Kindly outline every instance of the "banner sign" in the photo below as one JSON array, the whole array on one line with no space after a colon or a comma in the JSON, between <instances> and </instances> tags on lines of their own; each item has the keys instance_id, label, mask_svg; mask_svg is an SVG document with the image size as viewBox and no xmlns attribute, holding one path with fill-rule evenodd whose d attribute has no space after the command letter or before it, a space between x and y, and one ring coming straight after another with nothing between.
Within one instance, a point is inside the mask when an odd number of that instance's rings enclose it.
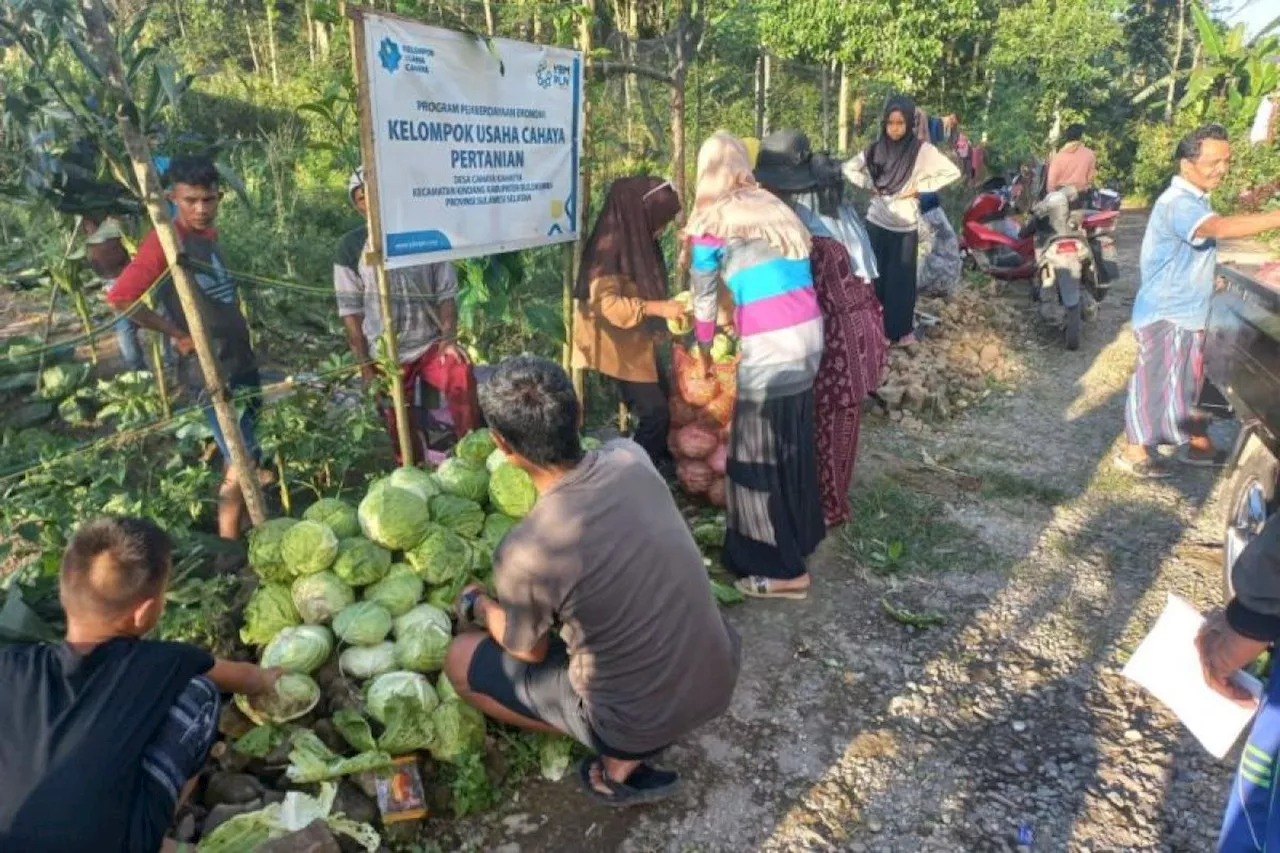
<instances>
[{"instance_id":1,"label":"banner sign","mask_svg":"<svg viewBox=\"0 0 1280 853\"><path fill-rule=\"evenodd\" d=\"M580 52L501 39L486 41L476 36L368 13L362 16L365 35L368 93L385 264L388 269L497 253L569 241L576 238L580 149L582 130L582 64Z\"/></svg>"}]
</instances>

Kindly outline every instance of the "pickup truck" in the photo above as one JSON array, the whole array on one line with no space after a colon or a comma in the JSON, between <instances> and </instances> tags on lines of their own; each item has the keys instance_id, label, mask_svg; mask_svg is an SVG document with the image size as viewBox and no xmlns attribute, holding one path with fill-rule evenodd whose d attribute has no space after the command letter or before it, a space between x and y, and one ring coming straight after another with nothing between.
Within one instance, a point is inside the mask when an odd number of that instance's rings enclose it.
<instances>
[{"instance_id":1,"label":"pickup truck","mask_svg":"<svg viewBox=\"0 0 1280 853\"><path fill-rule=\"evenodd\" d=\"M1261 280L1259 267L1222 264L1218 265L1218 288L1212 300L1206 329L1205 360L1206 387L1200 407L1212 410L1228 406L1242 425L1227 466L1227 484L1221 500L1224 508L1224 589L1228 601L1232 596L1231 570L1244 547L1260 530L1266 519L1280 508L1280 286ZM1224 399L1214 400L1216 390Z\"/></svg>"}]
</instances>

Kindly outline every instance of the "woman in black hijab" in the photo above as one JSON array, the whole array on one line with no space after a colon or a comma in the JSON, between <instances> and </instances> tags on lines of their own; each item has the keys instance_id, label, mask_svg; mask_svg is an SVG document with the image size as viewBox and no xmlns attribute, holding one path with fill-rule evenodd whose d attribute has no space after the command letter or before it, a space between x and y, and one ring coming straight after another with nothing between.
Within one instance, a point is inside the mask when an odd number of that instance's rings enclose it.
<instances>
[{"instance_id":1,"label":"woman in black hijab","mask_svg":"<svg viewBox=\"0 0 1280 853\"><path fill-rule=\"evenodd\" d=\"M669 417L667 398L656 360L655 341L667 333L665 320L683 317L690 309L668 298L667 268L658 239L681 209L679 197L670 183L656 177L629 177L614 181L586 246L576 286L573 367L593 370L617 380L623 400L639 420L633 438L643 447L660 470L671 468L672 462L667 444Z\"/></svg>"},{"instance_id":2,"label":"woman in black hijab","mask_svg":"<svg viewBox=\"0 0 1280 853\"><path fill-rule=\"evenodd\" d=\"M959 169L930 143L919 139L914 132L917 112L912 99L896 95L885 105L879 137L862 153L846 163L843 174L852 184L872 191L873 196L867 212L868 232L879 272L875 289L884 309L885 334L891 342L901 345L913 345L918 245L919 193L937 192L961 177Z\"/></svg>"}]
</instances>

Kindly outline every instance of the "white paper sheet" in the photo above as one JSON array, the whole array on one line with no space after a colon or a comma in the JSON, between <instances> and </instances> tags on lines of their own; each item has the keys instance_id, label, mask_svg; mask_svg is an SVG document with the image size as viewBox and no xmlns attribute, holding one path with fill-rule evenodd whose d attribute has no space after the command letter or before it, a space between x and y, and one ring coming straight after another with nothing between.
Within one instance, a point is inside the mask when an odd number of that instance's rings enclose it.
<instances>
[{"instance_id":1,"label":"white paper sheet","mask_svg":"<svg viewBox=\"0 0 1280 853\"><path fill-rule=\"evenodd\" d=\"M1253 717L1253 711L1243 708L1210 688L1204 679L1199 656L1194 640L1204 620L1200 613L1186 601L1170 594L1164 611L1124 668L1123 675L1146 689L1170 709L1212 755L1219 759L1224 758ZM1262 685L1250 676L1241 673L1236 679L1257 696Z\"/></svg>"}]
</instances>

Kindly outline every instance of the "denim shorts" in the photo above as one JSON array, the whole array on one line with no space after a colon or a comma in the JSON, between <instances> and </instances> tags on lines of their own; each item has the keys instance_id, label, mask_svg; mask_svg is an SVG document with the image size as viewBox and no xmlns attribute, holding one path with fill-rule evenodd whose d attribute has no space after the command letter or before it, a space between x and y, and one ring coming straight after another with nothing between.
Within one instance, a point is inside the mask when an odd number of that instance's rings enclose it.
<instances>
[{"instance_id":1,"label":"denim shorts","mask_svg":"<svg viewBox=\"0 0 1280 853\"><path fill-rule=\"evenodd\" d=\"M261 462L261 455L256 433L257 416L261 406L261 390L257 382L238 383L233 381L230 386L231 394L240 413L239 425L248 451L256 462ZM202 392L200 397L201 405L225 464L230 465L231 458L225 436L218 421L215 410L207 395Z\"/></svg>"}]
</instances>

